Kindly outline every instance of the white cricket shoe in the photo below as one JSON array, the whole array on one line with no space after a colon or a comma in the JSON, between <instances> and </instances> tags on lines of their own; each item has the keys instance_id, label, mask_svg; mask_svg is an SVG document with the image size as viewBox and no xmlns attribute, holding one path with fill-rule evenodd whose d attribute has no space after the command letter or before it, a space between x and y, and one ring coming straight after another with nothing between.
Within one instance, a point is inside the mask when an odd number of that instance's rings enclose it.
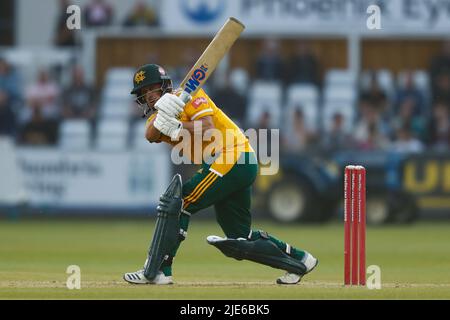
<instances>
[{"instance_id":1,"label":"white cricket shoe","mask_svg":"<svg viewBox=\"0 0 450 320\"><path fill-rule=\"evenodd\" d=\"M307 252L306 252L305 256L302 261L303 263L306 267L306 271L305 273L301 275L287 272L286 274L278 278L276 281L277 284L297 284L302 278L302 277L310 272L316 267L318 263L318 259L314 258L312 255Z\"/></svg>"},{"instance_id":2,"label":"white cricket shoe","mask_svg":"<svg viewBox=\"0 0 450 320\"><path fill-rule=\"evenodd\" d=\"M173 281L172 276L165 276L163 272L159 271L155 278L150 282L153 284L162 285L166 285L173 284Z\"/></svg>"},{"instance_id":3,"label":"white cricket shoe","mask_svg":"<svg viewBox=\"0 0 450 320\"><path fill-rule=\"evenodd\" d=\"M277 277L276 283L279 284L297 284L301 279L303 277L297 274L287 272L286 274L278 278Z\"/></svg>"},{"instance_id":4,"label":"white cricket shoe","mask_svg":"<svg viewBox=\"0 0 450 320\"><path fill-rule=\"evenodd\" d=\"M123 277L124 280L130 283L135 284L149 284L164 285L173 284L173 281L172 276L165 276L163 272L159 271L155 278L151 281L147 279L144 275L144 271L143 269L138 271L130 273L125 273Z\"/></svg>"}]
</instances>

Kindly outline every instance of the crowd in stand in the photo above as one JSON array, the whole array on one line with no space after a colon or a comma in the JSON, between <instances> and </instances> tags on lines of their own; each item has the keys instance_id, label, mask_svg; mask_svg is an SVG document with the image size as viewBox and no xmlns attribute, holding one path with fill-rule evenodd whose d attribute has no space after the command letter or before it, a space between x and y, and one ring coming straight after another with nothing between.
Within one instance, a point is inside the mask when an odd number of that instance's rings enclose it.
<instances>
[{"instance_id":1,"label":"crowd in stand","mask_svg":"<svg viewBox=\"0 0 450 320\"><path fill-rule=\"evenodd\" d=\"M79 66L74 66L72 70L72 78L70 84L66 87L62 87L54 80L49 70L44 69L39 71L34 82L25 86L20 80L20 75L4 59L0 58L0 135L12 136L19 144L42 145L55 145L58 140L58 128L61 121L65 119L83 119L95 121L96 116L97 100L93 87L85 83L83 69Z\"/></svg>"},{"instance_id":2,"label":"crowd in stand","mask_svg":"<svg viewBox=\"0 0 450 320\"><path fill-rule=\"evenodd\" d=\"M291 59L283 60L277 52L279 50L277 41L268 40L255 63L258 71L251 80L243 70L232 70L224 84L209 86L209 93L218 106L222 107L242 128L280 128L281 150L288 152L299 152L313 150L332 152L351 149L364 151L377 150L388 150L402 152L420 152L424 150L449 150L450 142L450 44L445 43L442 52L431 60L429 70L430 88L429 93L415 86L411 72L405 74L404 85L386 93L381 87L373 73L368 85L360 90L356 105L356 119L349 131L344 125L344 115L338 111L333 114L329 128L325 130L308 126L306 118L301 109L297 109L288 119L292 123L274 123L270 113L263 111L256 123L250 124L248 117L248 93L246 89L255 81L279 81L285 86L295 83L311 84L320 89L322 80L320 64L307 44L299 43L295 54ZM94 126L98 117L99 96L91 85L85 82L82 66L76 65L72 68L71 81L66 87L62 87L53 79L51 71L43 69L38 73L34 82L28 85L21 83L20 76L5 59L0 59L0 134L13 136L18 144L47 145L55 145L58 140L58 126L63 119L86 119ZM282 114L284 106L270 106L270 108L281 108Z\"/></svg>"},{"instance_id":3,"label":"crowd in stand","mask_svg":"<svg viewBox=\"0 0 450 320\"><path fill-rule=\"evenodd\" d=\"M282 148L289 152L297 152L312 150L331 152L351 149L365 151L381 150L403 152L420 152L424 150L450 150L450 42L444 43L443 50L431 60L428 72L430 83L429 90L417 87L414 82L412 72L405 72L404 85L393 88L389 93L380 87L374 71L371 75L369 85L365 88L357 84L355 88L359 93L356 103L356 122L349 131L344 127L344 115L338 112L333 115L331 124L327 130L313 129L307 125L305 116L299 107L289 119L293 123L287 124L282 122L277 125L280 129ZM269 40L264 43L260 56L256 60L256 76L254 80L277 81L285 86L296 83L316 85L320 90L322 81L320 64L307 43L300 42L294 56L284 61L279 53L278 42ZM245 123L246 96L230 84L223 89L216 91L213 97L220 105L230 107L230 114L240 123ZM270 128L270 114L265 112L260 116L258 128Z\"/></svg>"},{"instance_id":4,"label":"crowd in stand","mask_svg":"<svg viewBox=\"0 0 450 320\"><path fill-rule=\"evenodd\" d=\"M335 111L327 128L312 126L301 108L296 109L290 116L273 119L271 112L263 111L255 122L249 119L249 99L248 90L255 81L276 82L287 88L294 84L306 84L314 86L322 95L324 90L324 76L326 72L307 41L298 41L291 56L285 58L281 53L281 43L274 38L263 41L254 63L253 73L240 69L231 70L224 81L208 81L208 92L216 103L220 107L243 128L280 128L281 150L294 153L315 150L329 152L344 150L388 150L402 152L420 152L424 150L449 151L450 140L450 42L445 42L441 52L430 61L428 70L429 88L418 87L415 83L412 70L405 73L403 84L394 86L388 91L380 85L374 71L369 78L367 85L361 85L362 81L357 81L353 90L358 93L354 108L356 116L350 130L346 125L345 114ZM45 145L57 145L59 135L58 129L61 122L67 119L84 119L89 121L94 129L99 117L100 96L91 84L86 83L83 68L75 64L71 69L71 79L67 85L61 85L58 76L50 69L41 69L31 84L22 82L18 71L0 56L0 135L12 136L18 144ZM94 28L117 24L114 7L106 0L90 0L83 10L85 27ZM125 27L138 26L158 27L159 21L155 9L145 1L135 1L134 6L120 24ZM61 12L58 18L54 42L56 46L74 46L77 41L73 32L69 32L66 26L68 1L60 0ZM180 58L180 67L166 66L176 83L185 75L200 53L188 47ZM264 107L278 109L282 115L287 107L282 104ZM158 63L158 56L152 56L149 62ZM318 116L323 116L319 109ZM139 118L137 113L132 118Z\"/></svg>"},{"instance_id":5,"label":"crowd in stand","mask_svg":"<svg viewBox=\"0 0 450 320\"><path fill-rule=\"evenodd\" d=\"M83 14L83 27L90 28L106 27L116 25L120 25L124 27L137 27L141 26L152 27L159 27L159 21L157 11L148 1L140 0L136 0L132 8L120 22L116 20L115 10L112 4L106 0L90 0L82 10ZM66 0L60 0L59 15L57 21L54 42L55 45L61 47L73 47L80 44L75 32L67 28L66 23L70 13L67 13L67 9L70 5L70 1Z\"/></svg>"}]
</instances>

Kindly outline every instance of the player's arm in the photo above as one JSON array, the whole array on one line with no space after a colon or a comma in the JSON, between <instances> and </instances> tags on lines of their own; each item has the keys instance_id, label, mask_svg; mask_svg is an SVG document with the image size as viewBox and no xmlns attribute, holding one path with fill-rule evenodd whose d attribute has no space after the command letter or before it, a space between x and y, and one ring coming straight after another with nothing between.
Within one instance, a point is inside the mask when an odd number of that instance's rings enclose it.
<instances>
[{"instance_id":1,"label":"player's arm","mask_svg":"<svg viewBox=\"0 0 450 320\"><path fill-rule=\"evenodd\" d=\"M199 128L200 127L202 131L202 133L209 129L213 129L214 125L211 116L206 116L200 119L192 121L186 121L182 122L183 128L187 130L192 134L194 134L194 129L195 127ZM146 139L150 142L161 142L165 135L163 134L153 125L156 117L152 117L147 124L146 131ZM197 123L201 122L201 126ZM167 139L171 139L168 136Z\"/></svg>"},{"instance_id":2,"label":"player's arm","mask_svg":"<svg viewBox=\"0 0 450 320\"><path fill-rule=\"evenodd\" d=\"M154 127L154 125L153 125L156 118L157 117L153 116L148 121L146 125L146 131L145 136L148 141L152 143L155 142L161 142L163 135L159 130Z\"/></svg>"},{"instance_id":3,"label":"player's arm","mask_svg":"<svg viewBox=\"0 0 450 320\"><path fill-rule=\"evenodd\" d=\"M183 128L187 130L192 134L196 133L195 132L194 129L195 127L199 128L199 122L201 122L201 129L203 134L207 129L212 129L215 127L211 116L205 116L205 117L192 121L186 121L182 122L183 124Z\"/></svg>"}]
</instances>

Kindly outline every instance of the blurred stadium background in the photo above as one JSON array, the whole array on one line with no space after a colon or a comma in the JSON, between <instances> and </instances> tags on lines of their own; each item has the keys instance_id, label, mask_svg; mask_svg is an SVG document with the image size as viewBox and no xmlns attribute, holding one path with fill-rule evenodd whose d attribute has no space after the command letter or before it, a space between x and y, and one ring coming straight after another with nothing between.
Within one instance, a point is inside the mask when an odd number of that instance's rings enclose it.
<instances>
[{"instance_id":1,"label":"blurred stadium background","mask_svg":"<svg viewBox=\"0 0 450 320\"><path fill-rule=\"evenodd\" d=\"M134 69L143 63L158 63L165 67L177 85L228 16L235 16L248 26L205 88L214 101L243 128L280 128L280 171L277 175L259 177L254 189L254 217L270 217L280 222L340 220L341 212L343 167L348 163L365 165L368 171L368 221L372 224L412 222L417 219L450 219L450 10L450 1L400 0L383 1L267 0L164 0L156 1L83 0L75 1L39 0L2 0L0 4L0 211L3 217L80 215L131 216L152 214L157 200L174 173L181 169L171 164L167 146L147 144L143 134L144 126L130 93ZM73 3L81 8L81 30L67 30L66 20L72 15L65 10ZM372 14L365 11L372 3L381 7L381 29L370 30L365 22ZM185 178L194 168L181 166Z\"/></svg>"}]
</instances>

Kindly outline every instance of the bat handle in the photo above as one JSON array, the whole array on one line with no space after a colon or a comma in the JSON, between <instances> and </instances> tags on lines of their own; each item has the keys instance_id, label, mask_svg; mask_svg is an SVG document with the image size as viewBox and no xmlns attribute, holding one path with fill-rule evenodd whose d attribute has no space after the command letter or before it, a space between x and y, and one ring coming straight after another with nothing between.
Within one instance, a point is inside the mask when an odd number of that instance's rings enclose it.
<instances>
[{"instance_id":1,"label":"bat handle","mask_svg":"<svg viewBox=\"0 0 450 320\"><path fill-rule=\"evenodd\" d=\"M180 97L180 98L184 103L188 103L192 98L192 96L188 93L186 91L182 91L179 97Z\"/></svg>"}]
</instances>

